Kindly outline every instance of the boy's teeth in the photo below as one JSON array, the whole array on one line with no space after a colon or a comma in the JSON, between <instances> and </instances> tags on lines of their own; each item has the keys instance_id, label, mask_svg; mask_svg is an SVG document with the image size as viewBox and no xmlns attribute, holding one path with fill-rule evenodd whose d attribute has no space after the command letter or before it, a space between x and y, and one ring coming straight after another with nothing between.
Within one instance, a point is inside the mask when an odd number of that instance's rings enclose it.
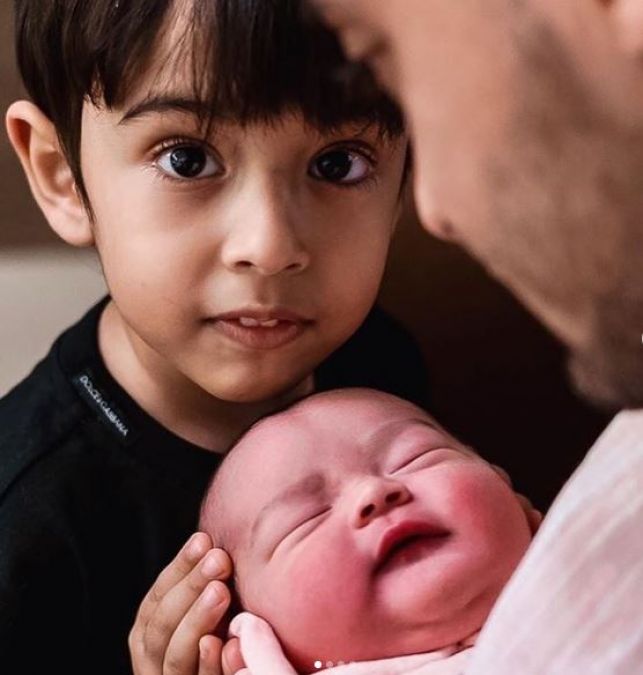
<instances>
[{"instance_id":1,"label":"boy's teeth","mask_svg":"<svg viewBox=\"0 0 643 675\"><path fill-rule=\"evenodd\" d=\"M251 318L244 317L240 317L239 322L242 326L247 327L256 327L259 325L259 321L255 319Z\"/></svg>"},{"instance_id":2,"label":"boy's teeth","mask_svg":"<svg viewBox=\"0 0 643 675\"><path fill-rule=\"evenodd\" d=\"M253 318L247 317L240 317L239 322L242 326L247 327L260 327L272 328L277 326L280 320L276 319L261 321Z\"/></svg>"}]
</instances>

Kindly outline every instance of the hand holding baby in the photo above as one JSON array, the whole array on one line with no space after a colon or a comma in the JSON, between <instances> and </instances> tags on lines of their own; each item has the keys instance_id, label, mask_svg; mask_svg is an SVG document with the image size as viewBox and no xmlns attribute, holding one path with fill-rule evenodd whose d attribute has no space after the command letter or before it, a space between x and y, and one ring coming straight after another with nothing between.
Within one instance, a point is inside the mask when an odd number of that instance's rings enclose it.
<instances>
[{"instance_id":1,"label":"hand holding baby","mask_svg":"<svg viewBox=\"0 0 643 675\"><path fill-rule=\"evenodd\" d=\"M129 638L130 651L135 675L157 675L164 674L231 675L243 667L237 639L224 642L225 615L230 605L230 592L225 582L231 576L232 564L226 552L219 548L212 548L212 541L207 534L200 532L193 536L160 575L142 602Z\"/></svg>"}]
</instances>

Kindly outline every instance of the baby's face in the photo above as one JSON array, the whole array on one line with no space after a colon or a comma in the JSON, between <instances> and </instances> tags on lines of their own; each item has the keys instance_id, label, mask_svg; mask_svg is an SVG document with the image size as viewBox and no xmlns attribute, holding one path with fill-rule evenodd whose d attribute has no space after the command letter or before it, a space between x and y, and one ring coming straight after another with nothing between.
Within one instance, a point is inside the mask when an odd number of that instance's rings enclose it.
<instances>
[{"instance_id":1,"label":"baby's face","mask_svg":"<svg viewBox=\"0 0 643 675\"><path fill-rule=\"evenodd\" d=\"M430 650L455 642L480 629L498 595L529 544L530 532L522 509L507 483L487 464L438 427L427 415L407 402L385 395L356 390L321 396L262 424L242 441L218 487L228 528L235 533L231 547L244 607L270 621L290 658L303 671L314 671L314 662L366 660Z\"/></svg>"}]
</instances>

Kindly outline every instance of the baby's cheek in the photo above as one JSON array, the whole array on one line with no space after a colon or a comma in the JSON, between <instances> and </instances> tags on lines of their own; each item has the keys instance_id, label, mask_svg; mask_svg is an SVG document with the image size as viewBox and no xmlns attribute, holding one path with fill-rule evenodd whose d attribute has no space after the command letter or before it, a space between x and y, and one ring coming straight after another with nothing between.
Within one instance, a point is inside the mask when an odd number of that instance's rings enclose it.
<instances>
[{"instance_id":1,"label":"baby's cheek","mask_svg":"<svg viewBox=\"0 0 643 675\"><path fill-rule=\"evenodd\" d=\"M300 546L290 551L280 559L275 559L265 570L266 589L262 595L254 594L260 601L261 606L254 609L271 623L289 655L301 663L308 659L338 653L352 653L353 645L345 644L346 639L355 639L355 631L364 621L364 611L367 606L365 584L367 577L346 542L333 542L320 538L319 541L302 542Z\"/></svg>"},{"instance_id":2,"label":"baby's cheek","mask_svg":"<svg viewBox=\"0 0 643 675\"><path fill-rule=\"evenodd\" d=\"M331 538L319 538L303 544L299 550L294 552L285 568L286 575L292 588L297 590L292 601L328 616L342 611L339 605L344 606L345 602L339 602L338 597L348 601L360 586L358 571L360 567L357 561L353 558L352 547L344 541L335 541Z\"/></svg>"},{"instance_id":3,"label":"baby's cheek","mask_svg":"<svg viewBox=\"0 0 643 675\"><path fill-rule=\"evenodd\" d=\"M522 509L513 491L491 468L483 464L472 463L468 465L454 466L444 472L442 483L442 495L445 513L448 519L469 536L476 539L484 545L485 541L494 548L499 540L506 545L515 542L518 548L523 548L530 538L529 529Z\"/></svg>"}]
</instances>

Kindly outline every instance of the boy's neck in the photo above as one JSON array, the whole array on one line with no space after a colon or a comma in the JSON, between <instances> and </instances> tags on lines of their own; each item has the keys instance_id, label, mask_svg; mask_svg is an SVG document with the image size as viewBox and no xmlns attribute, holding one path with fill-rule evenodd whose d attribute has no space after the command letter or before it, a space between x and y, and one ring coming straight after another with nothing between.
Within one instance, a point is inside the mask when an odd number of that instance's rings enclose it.
<instances>
[{"instance_id":1,"label":"boy's neck","mask_svg":"<svg viewBox=\"0 0 643 675\"><path fill-rule=\"evenodd\" d=\"M169 368L161 357L126 328L114 303L110 301L103 312L99 322L98 335L99 350L109 372L138 405L165 428L186 441L214 452L226 452L242 434L257 420L312 392L314 387L312 374L297 386L280 395L265 401L249 403L228 402L214 397L174 369Z\"/></svg>"}]
</instances>

